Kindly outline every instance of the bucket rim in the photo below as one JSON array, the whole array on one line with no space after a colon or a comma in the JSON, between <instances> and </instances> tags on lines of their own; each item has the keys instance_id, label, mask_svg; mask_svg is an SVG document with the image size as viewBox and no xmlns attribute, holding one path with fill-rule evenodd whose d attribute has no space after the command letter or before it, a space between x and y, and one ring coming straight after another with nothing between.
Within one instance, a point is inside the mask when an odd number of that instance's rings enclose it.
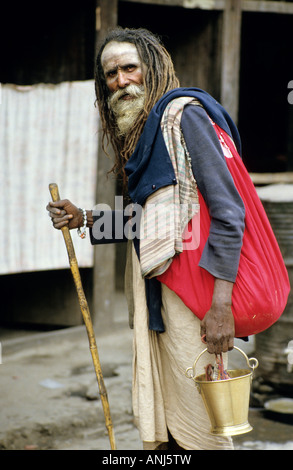
<instances>
[{"instance_id":1,"label":"bucket rim","mask_svg":"<svg viewBox=\"0 0 293 470\"><path fill-rule=\"evenodd\" d=\"M199 376L200 375L196 375L196 365L198 361L203 354L209 350L206 348L202 351L201 351L197 358L196 358L192 367L188 367L185 372L185 374L187 378L195 380L195 378ZM234 346L233 350L234 349L241 353L244 357L246 360L247 366L252 370L248 371L253 375L254 371L258 366L259 364L257 359L255 358L248 358L244 351L239 348L235 346ZM212 381L215 382L223 382L223 380L218 380L220 381ZM240 369L243 370L247 370L245 369ZM230 380L232 379L228 379L226 380ZM203 383L203 381L200 382Z\"/></svg>"},{"instance_id":2,"label":"bucket rim","mask_svg":"<svg viewBox=\"0 0 293 470\"><path fill-rule=\"evenodd\" d=\"M230 377L226 379L212 380L200 380L198 379L206 374L202 374L195 376L197 377L192 377L195 383L196 382L198 384L208 384L225 383L245 378L246 377L252 376L253 373L254 372L247 369L239 369L239 371L245 371L246 373L242 375L234 377ZM228 373L237 371L237 369L233 369L235 370L227 370Z\"/></svg>"}]
</instances>

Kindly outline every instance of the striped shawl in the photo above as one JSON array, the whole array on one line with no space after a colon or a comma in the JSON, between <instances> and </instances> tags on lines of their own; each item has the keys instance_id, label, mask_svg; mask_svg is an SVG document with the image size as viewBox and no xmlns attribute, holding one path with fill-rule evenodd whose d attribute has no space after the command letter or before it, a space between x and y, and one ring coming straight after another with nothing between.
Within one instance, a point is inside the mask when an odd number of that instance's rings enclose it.
<instances>
[{"instance_id":1,"label":"striped shawl","mask_svg":"<svg viewBox=\"0 0 293 470\"><path fill-rule=\"evenodd\" d=\"M142 209L140 229L140 260L141 272L143 277L151 278L162 274L170 265L174 256L182 252L184 248L184 232L188 223L199 211L199 205L196 182L193 175L190 158L187 152L180 125L182 113L185 105L191 104L201 105L196 99L189 97L181 97L173 100L166 106L161 122L161 129L175 173L177 184L160 188L148 197Z\"/></svg>"}]
</instances>

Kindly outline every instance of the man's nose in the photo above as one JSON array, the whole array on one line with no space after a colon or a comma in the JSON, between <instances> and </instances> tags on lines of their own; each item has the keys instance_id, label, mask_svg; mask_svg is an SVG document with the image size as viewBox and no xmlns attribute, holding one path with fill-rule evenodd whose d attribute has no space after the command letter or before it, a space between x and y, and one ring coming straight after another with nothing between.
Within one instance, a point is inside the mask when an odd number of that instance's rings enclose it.
<instances>
[{"instance_id":1,"label":"man's nose","mask_svg":"<svg viewBox=\"0 0 293 470\"><path fill-rule=\"evenodd\" d=\"M119 88L124 88L130 84L130 81L127 75L128 74L121 70L118 70L117 75L117 83Z\"/></svg>"}]
</instances>

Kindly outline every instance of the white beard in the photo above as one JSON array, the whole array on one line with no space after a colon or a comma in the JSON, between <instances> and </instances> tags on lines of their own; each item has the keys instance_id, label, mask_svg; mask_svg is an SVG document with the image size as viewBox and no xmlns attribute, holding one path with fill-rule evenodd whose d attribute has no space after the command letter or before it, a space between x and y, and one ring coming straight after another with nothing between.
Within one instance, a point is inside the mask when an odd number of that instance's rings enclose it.
<instances>
[{"instance_id":1,"label":"white beard","mask_svg":"<svg viewBox=\"0 0 293 470\"><path fill-rule=\"evenodd\" d=\"M144 105L145 97L144 90L143 86L135 85L130 85L123 89L119 89L110 96L108 100L108 104L112 111L116 119L117 127L118 128L117 133L118 137L122 137L126 135L134 125L138 117L141 113L143 109ZM134 99L128 100L119 99L126 94L130 95Z\"/></svg>"}]
</instances>

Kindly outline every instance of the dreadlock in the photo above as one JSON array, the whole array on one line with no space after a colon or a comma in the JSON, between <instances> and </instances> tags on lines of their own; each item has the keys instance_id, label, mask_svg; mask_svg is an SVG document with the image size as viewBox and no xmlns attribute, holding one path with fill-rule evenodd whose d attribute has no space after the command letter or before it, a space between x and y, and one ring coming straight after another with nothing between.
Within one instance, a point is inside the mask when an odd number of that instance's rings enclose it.
<instances>
[{"instance_id":1,"label":"dreadlock","mask_svg":"<svg viewBox=\"0 0 293 470\"><path fill-rule=\"evenodd\" d=\"M97 56L95 75L95 84L96 96L100 114L103 133L102 140L102 145L105 152L107 144L111 143L115 154L115 163L113 167L110 171L122 176L124 184L126 183L126 178L124 170L124 166L134 150L142 131L147 118L151 110L155 104L166 92L179 86L179 81L176 77L173 64L170 56L158 37L149 31L143 28L135 29L124 28L117 27L108 34L101 46ZM107 102L109 93L101 63L101 55L106 45L111 41L132 43L136 46L140 59L146 66L147 71L143 79L143 83L145 91L145 102L143 111L129 133L124 137L118 137L115 132L116 122L113 114L109 108Z\"/></svg>"}]
</instances>

